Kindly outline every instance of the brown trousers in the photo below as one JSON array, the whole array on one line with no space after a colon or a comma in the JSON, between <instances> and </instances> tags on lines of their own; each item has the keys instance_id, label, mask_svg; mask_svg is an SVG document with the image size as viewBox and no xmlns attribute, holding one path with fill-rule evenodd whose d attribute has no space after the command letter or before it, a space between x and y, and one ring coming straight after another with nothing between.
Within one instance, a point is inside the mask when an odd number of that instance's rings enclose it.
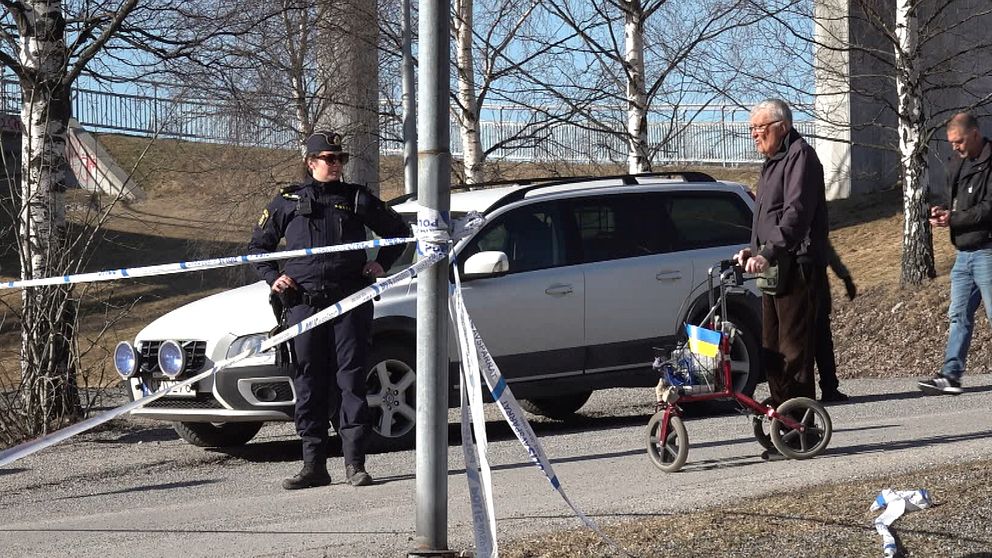
<instances>
[{"instance_id":1,"label":"brown trousers","mask_svg":"<svg viewBox=\"0 0 992 558\"><path fill-rule=\"evenodd\" d=\"M815 399L814 361L816 345L816 325L817 307L822 301L819 291L824 288L826 278L823 268L809 264L792 265L787 292L778 296L762 295L762 358L772 398L776 406L793 397L806 397Z\"/></svg>"}]
</instances>

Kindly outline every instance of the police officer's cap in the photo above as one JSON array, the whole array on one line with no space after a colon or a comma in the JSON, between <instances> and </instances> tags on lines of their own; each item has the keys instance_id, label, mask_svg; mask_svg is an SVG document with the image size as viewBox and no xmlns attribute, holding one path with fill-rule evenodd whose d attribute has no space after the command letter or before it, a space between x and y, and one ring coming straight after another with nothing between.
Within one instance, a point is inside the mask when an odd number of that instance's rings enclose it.
<instances>
[{"instance_id":1,"label":"police officer's cap","mask_svg":"<svg viewBox=\"0 0 992 558\"><path fill-rule=\"evenodd\" d=\"M307 155L313 155L328 151L333 152L343 152L341 135L330 131L316 131L308 137L305 143L306 151Z\"/></svg>"}]
</instances>

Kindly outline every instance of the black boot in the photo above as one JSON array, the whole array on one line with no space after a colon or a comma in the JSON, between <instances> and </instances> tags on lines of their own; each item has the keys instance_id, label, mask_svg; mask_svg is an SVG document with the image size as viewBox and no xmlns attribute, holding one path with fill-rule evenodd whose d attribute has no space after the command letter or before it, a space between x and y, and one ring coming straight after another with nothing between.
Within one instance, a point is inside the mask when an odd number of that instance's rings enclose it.
<instances>
[{"instance_id":1,"label":"black boot","mask_svg":"<svg viewBox=\"0 0 992 558\"><path fill-rule=\"evenodd\" d=\"M291 478L284 479L282 483L282 487L287 490L294 490L329 485L331 482L331 478L326 468L326 463L305 463L298 474Z\"/></svg>"},{"instance_id":2,"label":"black boot","mask_svg":"<svg viewBox=\"0 0 992 558\"><path fill-rule=\"evenodd\" d=\"M360 464L354 465L350 464L346 466L346 473L347 481L354 487L371 485L373 481L372 477L365 470L364 464Z\"/></svg>"}]
</instances>

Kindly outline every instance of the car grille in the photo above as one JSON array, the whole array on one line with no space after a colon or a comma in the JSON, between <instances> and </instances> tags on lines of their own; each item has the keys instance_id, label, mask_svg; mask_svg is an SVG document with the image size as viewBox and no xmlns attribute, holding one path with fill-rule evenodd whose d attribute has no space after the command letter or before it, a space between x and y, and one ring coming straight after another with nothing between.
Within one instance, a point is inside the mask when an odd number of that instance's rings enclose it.
<instances>
[{"instance_id":1,"label":"car grille","mask_svg":"<svg viewBox=\"0 0 992 558\"><path fill-rule=\"evenodd\" d=\"M189 373L194 373L199 371L203 368L206 361L206 341L188 341L178 341L186 354L186 366L179 376L181 378ZM163 341L142 341L140 350L141 354L141 372L146 373L159 373L158 356L159 348Z\"/></svg>"},{"instance_id":2,"label":"car grille","mask_svg":"<svg viewBox=\"0 0 992 558\"><path fill-rule=\"evenodd\" d=\"M219 402L212 398L207 399L200 401L197 400L167 399L162 398L154 401L144 406L150 408L181 409L221 409L225 408Z\"/></svg>"}]
</instances>

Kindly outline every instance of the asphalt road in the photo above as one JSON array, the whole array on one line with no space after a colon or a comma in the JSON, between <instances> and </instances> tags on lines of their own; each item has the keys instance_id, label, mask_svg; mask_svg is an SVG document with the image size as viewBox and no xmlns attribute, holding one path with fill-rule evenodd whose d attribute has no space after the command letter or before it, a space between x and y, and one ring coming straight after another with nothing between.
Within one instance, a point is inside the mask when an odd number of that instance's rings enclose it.
<instances>
[{"instance_id":1,"label":"asphalt road","mask_svg":"<svg viewBox=\"0 0 992 558\"><path fill-rule=\"evenodd\" d=\"M415 530L414 452L404 451L370 456L368 466L378 483L360 490L342 483L343 463L338 455L329 464L334 483L329 487L293 492L282 491L278 481L298 470L299 447L289 424L268 425L250 445L233 452L198 449L184 443L164 424L127 419L45 450L0 470L0 554L7 556L141 557L402 556L410 549ZM829 407L835 431L827 452L811 461L761 460L748 418L738 415L691 418L687 423L691 447L684 471L670 475L655 469L645 454L644 429L653 408L653 390L613 390L596 394L583 410L581 422L569 426L537 420L533 422L566 492L583 511L602 524L704 507L774 491L989 457L992 434L992 375L966 377L967 393L957 397L922 397L912 379L848 380L841 386L854 397L850 403ZM492 409L488 410L499 535L502 542L520 535L581 527ZM470 550L472 534L461 447L449 447L449 549ZM450 433L457 443L456 415L453 410Z\"/></svg>"}]
</instances>

